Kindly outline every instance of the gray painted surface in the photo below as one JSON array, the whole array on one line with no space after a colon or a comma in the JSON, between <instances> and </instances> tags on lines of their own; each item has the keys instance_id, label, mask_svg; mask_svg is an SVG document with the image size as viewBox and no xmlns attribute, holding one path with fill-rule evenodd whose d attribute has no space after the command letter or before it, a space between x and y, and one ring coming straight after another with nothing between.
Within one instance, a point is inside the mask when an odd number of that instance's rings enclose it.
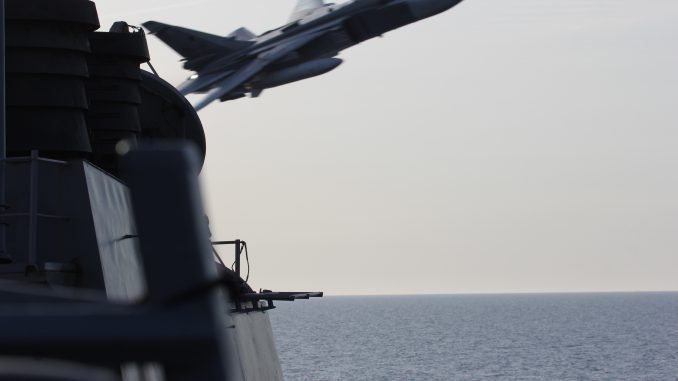
<instances>
[{"instance_id":1,"label":"gray painted surface","mask_svg":"<svg viewBox=\"0 0 678 381\"><path fill-rule=\"evenodd\" d=\"M84 169L99 253L106 294L109 299L115 301L127 301L138 300L144 296L146 289L145 281L136 236L136 228L132 214L129 190L121 182L88 163L84 163ZM161 381L165 379L161 367L153 364L128 364L122 367L122 376L124 381Z\"/></svg>"},{"instance_id":2,"label":"gray painted surface","mask_svg":"<svg viewBox=\"0 0 678 381\"><path fill-rule=\"evenodd\" d=\"M113 300L124 301L134 300L143 296L146 288L137 238L121 239L126 236L136 235L136 230L132 216L132 209L128 189L120 181L86 162L84 168L101 261L102 270L108 297ZM224 315L224 325L235 334L227 336L237 360L231 363L238 368L238 373L243 381L272 381L284 379L268 313L262 312L241 313L229 315L227 311ZM138 366L130 365L125 368L125 381L164 380L161 370L151 365Z\"/></svg>"},{"instance_id":3,"label":"gray painted surface","mask_svg":"<svg viewBox=\"0 0 678 381\"><path fill-rule=\"evenodd\" d=\"M273 335L272 328L268 313L264 312L251 312L249 313L235 313L228 316L227 321L232 321L231 328L236 332L228 337L234 341L233 346L236 350L244 381L269 381L283 380L283 374Z\"/></svg>"},{"instance_id":4,"label":"gray painted surface","mask_svg":"<svg viewBox=\"0 0 678 381\"><path fill-rule=\"evenodd\" d=\"M139 231L139 240L144 262L148 260L146 250L153 251L154 256L163 255L168 265L177 266L191 264L189 257L197 255L199 251L208 252L207 256L212 258L209 236L197 181L198 168L197 161L187 160L195 157L190 150L180 151L187 159L182 161L171 147L160 146L152 151L129 154L147 169L154 167L159 179L149 179L144 168L128 167L130 183L138 185L132 199L136 206L135 214ZM216 316L223 334L224 346L217 346L214 350L222 350L229 356L221 358L228 371L229 379L248 381L269 381L282 380L282 371L276 349L270 320L266 313L229 314L229 305ZM147 268L146 274L150 299L158 301L196 285L196 278L176 276L171 284L163 281L168 277L157 267ZM170 196L162 191L172 188L173 182L157 183L164 178L177 178L177 184L184 175L188 177L186 183L191 185L188 189L174 188L174 193L180 194ZM216 263L211 259L201 271L213 277L218 273ZM181 246L181 235L193 237L201 245ZM198 221L195 225L182 227L183 219ZM205 368L203 374L215 374L217 369L212 370ZM166 222L160 225L147 223L159 219ZM162 290L152 287L157 283L166 285ZM206 319L203 324L211 324L211 319ZM176 198L186 202L176 204ZM168 374L177 370L165 369ZM185 274L201 272L196 270L189 272Z\"/></svg>"},{"instance_id":5,"label":"gray painted surface","mask_svg":"<svg viewBox=\"0 0 678 381\"><path fill-rule=\"evenodd\" d=\"M99 259L98 248L84 171L85 163L81 160L73 160L63 164L49 161L38 161L34 167L37 173L31 177L31 160L27 158L23 161L16 161L7 164L7 201L10 208L4 218L8 223L8 248L13 254L14 264L0 267L0 277L10 279L17 268L23 268L27 265L33 265L39 270L43 270L46 263L76 264L80 271L75 286L89 289L104 290L104 282ZM35 246L36 250L35 263L29 263L30 234L31 190L35 191L37 219L35 237Z\"/></svg>"},{"instance_id":6,"label":"gray painted surface","mask_svg":"<svg viewBox=\"0 0 678 381\"><path fill-rule=\"evenodd\" d=\"M143 297L146 288L136 236L136 228L133 219L128 189L116 179L85 162L84 168L98 246L106 292L110 299L122 301L136 300Z\"/></svg>"},{"instance_id":7,"label":"gray painted surface","mask_svg":"<svg viewBox=\"0 0 678 381\"><path fill-rule=\"evenodd\" d=\"M134 301L144 296L151 285L147 281L147 274L163 274L166 270L158 264L157 257L167 256L165 261L171 261L172 253L166 250L154 254L156 264L148 273L144 271L140 247L138 241L129 189L117 179L84 161L74 160L63 164L40 161L38 181L38 204L40 213L64 217L64 219L44 218L39 219L37 237L37 267L43 269L46 263L79 264L80 272L77 287L105 291L108 298L115 301ZM233 350L225 352L229 357L222 357L224 365L229 363L235 380L282 380L282 372L268 315L263 312L229 314L230 308L225 307L215 319L228 334L223 338ZM36 279L28 278L21 271L26 264L28 243L27 218L24 214L28 212L30 180L30 162L11 164L9 195L13 211L19 215L9 217L11 237L10 243L20 263L0 266L0 278L22 281L44 281L44 274L36 272ZM173 381L177 370L166 369L150 364L130 364L123 366L124 381ZM200 279L186 278L181 285L172 284L173 276L162 290L171 294L180 291L189 284L205 281ZM192 331L196 322L201 315L197 315L183 326ZM0 294L0 300L5 303L16 299L16 295L9 292L7 298ZM213 270L205 269L209 274L216 275L216 265ZM200 209L198 221L204 221ZM180 250L185 256L192 250Z\"/></svg>"}]
</instances>

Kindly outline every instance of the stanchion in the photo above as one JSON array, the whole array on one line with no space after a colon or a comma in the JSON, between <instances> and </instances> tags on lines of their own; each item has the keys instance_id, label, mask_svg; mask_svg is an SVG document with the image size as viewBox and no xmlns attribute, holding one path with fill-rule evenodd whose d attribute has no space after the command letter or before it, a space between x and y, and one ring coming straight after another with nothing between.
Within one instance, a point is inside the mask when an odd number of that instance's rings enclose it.
<instances>
[{"instance_id":1,"label":"stanchion","mask_svg":"<svg viewBox=\"0 0 678 381\"><path fill-rule=\"evenodd\" d=\"M7 244L6 240L7 228L6 222L1 217L7 209L6 200L6 177L5 168L7 155L6 148L6 124L5 79L5 0L0 0L0 264L5 263L11 263L12 259L7 250Z\"/></svg>"}]
</instances>

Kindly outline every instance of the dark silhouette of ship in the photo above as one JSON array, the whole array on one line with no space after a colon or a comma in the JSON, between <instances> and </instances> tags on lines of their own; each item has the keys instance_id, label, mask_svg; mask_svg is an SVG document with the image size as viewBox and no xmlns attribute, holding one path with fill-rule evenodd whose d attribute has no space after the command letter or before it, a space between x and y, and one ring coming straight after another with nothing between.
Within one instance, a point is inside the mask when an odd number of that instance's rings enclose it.
<instances>
[{"instance_id":1,"label":"dark silhouette of ship","mask_svg":"<svg viewBox=\"0 0 678 381\"><path fill-rule=\"evenodd\" d=\"M246 242L239 240L211 242L196 178L206 155L206 143L201 121L188 101L173 87L154 74L139 68L150 60L144 31L120 21L101 33L95 4L87 0L4 0L2 18L2 87L0 150L0 380L282 380L282 373L267 312L274 307L274 301L304 299L323 295L315 292L254 292L241 275L241 257L248 261ZM226 266L214 248L227 244L234 252L234 266Z\"/></svg>"}]
</instances>

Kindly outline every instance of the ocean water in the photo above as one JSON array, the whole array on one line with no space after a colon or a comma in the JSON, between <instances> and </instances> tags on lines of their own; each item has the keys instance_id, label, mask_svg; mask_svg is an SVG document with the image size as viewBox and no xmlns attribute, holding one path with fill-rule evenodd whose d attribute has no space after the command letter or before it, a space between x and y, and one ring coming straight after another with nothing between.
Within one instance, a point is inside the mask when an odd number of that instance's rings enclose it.
<instances>
[{"instance_id":1,"label":"ocean water","mask_svg":"<svg viewBox=\"0 0 678 381\"><path fill-rule=\"evenodd\" d=\"M309 301L279 302L270 315L286 380L551 380L678 381L678 293L629 293L625 294L575 294L355 297L329 297Z\"/></svg>"}]
</instances>

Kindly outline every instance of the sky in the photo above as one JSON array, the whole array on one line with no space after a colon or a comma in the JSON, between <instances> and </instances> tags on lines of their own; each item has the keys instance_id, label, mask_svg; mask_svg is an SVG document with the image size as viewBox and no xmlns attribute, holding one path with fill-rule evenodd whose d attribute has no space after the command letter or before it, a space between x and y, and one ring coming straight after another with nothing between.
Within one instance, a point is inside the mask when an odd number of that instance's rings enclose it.
<instances>
[{"instance_id":1,"label":"sky","mask_svg":"<svg viewBox=\"0 0 678 381\"><path fill-rule=\"evenodd\" d=\"M201 179L214 240L245 239L250 249L251 286L281 291L323 291L331 295L547 292L650 291L678 290L678 29L678 2L671 0L467 0L451 10L342 52L344 64L327 75L265 91L260 98L213 104L200 112L208 142L208 155ZM99 0L97 6L104 28L119 19L135 24L152 19L224 36L243 25L258 33L284 24L294 5L294 0ZM163 78L176 85L192 73L180 69L179 56L151 35L149 42L153 64ZM222 256L231 260L232 251L222 249Z\"/></svg>"}]
</instances>

